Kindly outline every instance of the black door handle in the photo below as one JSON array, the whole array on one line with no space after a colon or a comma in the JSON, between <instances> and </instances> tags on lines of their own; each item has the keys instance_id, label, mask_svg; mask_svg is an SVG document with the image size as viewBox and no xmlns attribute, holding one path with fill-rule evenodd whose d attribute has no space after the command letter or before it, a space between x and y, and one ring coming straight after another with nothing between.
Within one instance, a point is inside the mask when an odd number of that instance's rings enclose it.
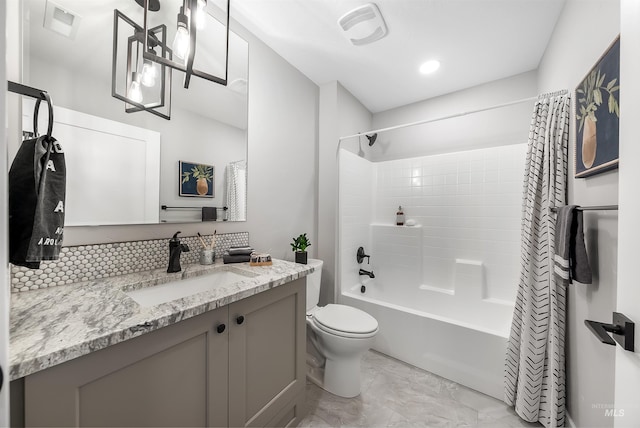
<instances>
[{"instance_id":1,"label":"black door handle","mask_svg":"<svg viewBox=\"0 0 640 428\"><path fill-rule=\"evenodd\" d=\"M635 346L634 340L635 332L635 323L623 314L615 312L613 314L613 323L609 324L590 320L584 320L585 324L598 338L603 343L615 346L617 341L625 350L634 352ZM613 339L608 333L613 333Z\"/></svg>"},{"instance_id":2,"label":"black door handle","mask_svg":"<svg viewBox=\"0 0 640 428\"><path fill-rule=\"evenodd\" d=\"M219 324L216 329L219 334L220 332L220 334L224 332L226 328L226 326L223 322L223 324Z\"/></svg>"},{"instance_id":3,"label":"black door handle","mask_svg":"<svg viewBox=\"0 0 640 428\"><path fill-rule=\"evenodd\" d=\"M240 325L244 322L245 319L244 316L241 315L236 318L236 322L239 326Z\"/></svg>"}]
</instances>

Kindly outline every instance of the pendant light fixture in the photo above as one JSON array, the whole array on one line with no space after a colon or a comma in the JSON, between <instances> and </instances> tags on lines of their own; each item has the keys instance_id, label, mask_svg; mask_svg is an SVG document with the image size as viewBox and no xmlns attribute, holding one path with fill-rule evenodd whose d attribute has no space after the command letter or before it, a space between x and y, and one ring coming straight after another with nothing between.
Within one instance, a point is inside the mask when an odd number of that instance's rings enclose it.
<instances>
[{"instance_id":1,"label":"pendant light fixture","mask_svg":"<svg viewBox=\"0 0 640 428\"><path fill-rule=\"evenodd\" d=\"M168 120L171 113L171 68L153 61L145 57L144 52L150 52L155 55L157 50L162 55L172 57L166 41L167 36L166 25L160 25L150 29L146 33L143 28L118 10L114 10L114 17L113 58L112 67L112 96L125 102L125 112L130 113L146 111Z\"/></svg>"},{"instance_id":2,"label":"pendant light fixture","mask_svg":"<svg viewBox=\"0 0 640 428\"><path fill-rule=\"evenodd\" d=\"M156 84L156 80L158 76L159 72L159 64L153 62L147 59L144 59L141 74L141 82L144 86L149 87L154 87Z\"/></svg>"},{"instance_id":3,"label":"pendant light fixture","mask_svg":"<svg viewBox=\"0 0 640 428\"><path fill-rule=\"evenodd\" d=\"M180 7L180 11L177 17L177 25L176 34L172 46L174 55L179 59L184 61L188 56L190 48L190 42L189 19L185 13L186 0L184 5Z\"/></svg>"},{"instance_id":4,"label":"pendant light fixture","mask_svg":"<svg viewBox=\"0 0 640 428\"><path fill-rule=\"evenodd\" d=\"M206 13L207 0L197 0L197 7L195 21L196 25L196 29L201 31L205 28L206 24Z\"/></svg>"},{"instance_id":5,"label":"pendant light fixture","mask_svg":"<svg viewBox=\"0 0 640 428\"><path fill-rule=\"evenodd\" d=\"M144 58L172 68L184 72L184 87L188 89L191 76L197 76L226 86L228 77L230 0L223 1L222 7L212 3L207 0L182 0L182 5L179 7L175 24L168 22L163 23L169 28L177 28L171 47L172 57L154 52L147 49L144 50ZM150 0L136 0L143 2L145 9L143 28L148 29L150 24ZM195 60L199 51L203 51L201 59ZM202 33L198 38L198 31Z\"/></svg>"},{"instance_id":6,"label":"pendant light fixture","mask_svg":"<svg viewBox=\"0 0 640 428\"><path fill-rule=\"evenodd\" d=\"M170 120L171 102L171 70L175 69L184 72L184 87L188 89L191 76L196 76L226 86L228 82L230 0L226 0L226 10L205 0L183 0L179 7L175 24L167 22L151 27L150 20L157 22L157 17L150 19L152 13L160 10L160 0L135 0L144 10L144 22L141 27L118 10L114 10L113 58L112 73L112 96L126 102L125 111L131 113L143 110ZM177 28L170 48L167 42L167 28ZM203 52L194 66L195 55L198 50ZM124 88L120 76L125 71ZM202 34L199 39L197 35L199 30ZM127 49L122 49L125 41Z\"/></svg>"},{"instance_id":7,"label":"pendant light fixture","mask_svg":"<svg viewBox=\"0 0 640 428\"><path fill-rule=\"evenodd\" d=\"M135 61L132 68L131 77L131 82L129 85L128 91L127 93L129 98L133 101L137 103L142 103L143 97L140 85L141 77L140 73L137 72L137 66L139 59L139 45L140 44L136 43L136 52Z\"/></svg>"},{"instance_id":8,"label":"pendant light fixture","mask_svg":"<svg viewBox=\"0 0 640 428\"><path fill-rule=\"evenodd\" d=\"M143 97L141 88L140 83L140 73L134 71L132 73L131 82L129 87L128 96L130 100L136 103L140 103L143 101Z\"/></svg>"}]
</instances>

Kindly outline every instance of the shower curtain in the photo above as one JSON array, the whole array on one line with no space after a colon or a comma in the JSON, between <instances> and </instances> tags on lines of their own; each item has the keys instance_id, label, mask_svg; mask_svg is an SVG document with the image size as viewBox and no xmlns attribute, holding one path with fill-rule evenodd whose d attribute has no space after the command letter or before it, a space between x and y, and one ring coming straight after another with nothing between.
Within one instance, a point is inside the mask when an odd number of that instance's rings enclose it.
<instances>
[{"instance_id":1,"label":"shower curtain","mask_svg":"<svg viewBox=\"0 0 640 428\"><path fill-rule=\"evenodd\" d=\"M246 175L246 161L237 161L228 164L226 171L226 202L225 204L228 208L227 217L229 221L246 221L246 188L247 184Z\"/></svg>"},{"instance_id":2,"label":"shower curtain","mask_svg":"<svg viewBox=\"0 0 640 428\"><path fill-rule=\"evenodd\" d=\"M570 96L564 91L559 94L541 95L535 105L530 128L523 192L521 228L521 271L505 364L505 401L512 406L521 418L530 422L540 421L546 427L564 426L565 412L565 313L566 290L555 278L552 267L554 254L555 232L555 217L550 208L566 204L567 164L567 150L570 109Z\"/></svg>"}]
</instances>

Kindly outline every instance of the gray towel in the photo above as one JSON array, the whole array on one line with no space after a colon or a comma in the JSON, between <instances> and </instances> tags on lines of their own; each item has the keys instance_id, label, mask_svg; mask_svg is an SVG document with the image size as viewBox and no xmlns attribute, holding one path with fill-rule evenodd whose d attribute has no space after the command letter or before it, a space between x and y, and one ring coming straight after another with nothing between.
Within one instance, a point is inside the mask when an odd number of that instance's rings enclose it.
<instances>
[{"instance_id":1,"label":"gray towel","mask_svg":"<svg viewBox=\"0 0 640 428\"><path fill-rule=\"evenodd\" d=\"M247 246L243 246L241 247L233 247L229 248L228 253L228 254L233 256L238 255L250 255L254 251L252 247Z\"/></svg>"},{"instance_id":2,"label":"gray towel","mask_svg":"<svg viewBox=\"0 0 640 428\"><path fill-rule=\"evenodd\" d=\"M228 255L223 255L223 264L249 262L251 257L250 255L230 255L226 254Z\"/></svg>"},{"instance_id":3,"label":"gray towel","mask_svg":"<svg viewBox=\"0 0 640 428\"><path fill-rule=\"evenodd\" d=\"M57 260L62 246L64 221L64 208L66 181L66 168L63 150L53 137L42 136L37 139L24 140L14 159L9 172L9 247L11 263L33 269L39 269L41 260Z\"/></svg>"},{"instance_id":4,"label":"gray towel","mask_svg":"<svg viewBox=\"0 0 640 428\"><path fill-rule=\"evenodd\" d=\"M574 280L584 284L592 284L592 275L587 254L584 240L583 221L583 214L581 210L578 210L576 205L572 205L558 208L556 222L555 241L554 271L561 283L568 284Z\"/></svg>"},{"instance_id":5,"label":"gray towel","mask_svg":"<svg viewBox=\"0 0 640 428\"><path fill-rule=\"evenodd\" d=\"M216 221L217 219L217 212L215 207L202 207L202 221Z\"/></svg>"}]
</instances>

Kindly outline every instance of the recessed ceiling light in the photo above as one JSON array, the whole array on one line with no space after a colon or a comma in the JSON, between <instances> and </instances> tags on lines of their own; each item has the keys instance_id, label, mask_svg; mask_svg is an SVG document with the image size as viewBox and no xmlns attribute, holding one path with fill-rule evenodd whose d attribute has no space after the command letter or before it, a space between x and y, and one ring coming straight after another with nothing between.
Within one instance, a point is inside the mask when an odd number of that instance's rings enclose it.
<instances>
[{"instance_id":1,"label":"recessed ceiling light","mask_svg":"<svg viewBox=\"0 0 640 428\"><path fill-rule=\"evenodd\" d=\"M425 74L430 74L436 71L440 66L440 62L437 60L431 60L424 62L420 67L420 73Z\"/></svg>"}]
</instances>

